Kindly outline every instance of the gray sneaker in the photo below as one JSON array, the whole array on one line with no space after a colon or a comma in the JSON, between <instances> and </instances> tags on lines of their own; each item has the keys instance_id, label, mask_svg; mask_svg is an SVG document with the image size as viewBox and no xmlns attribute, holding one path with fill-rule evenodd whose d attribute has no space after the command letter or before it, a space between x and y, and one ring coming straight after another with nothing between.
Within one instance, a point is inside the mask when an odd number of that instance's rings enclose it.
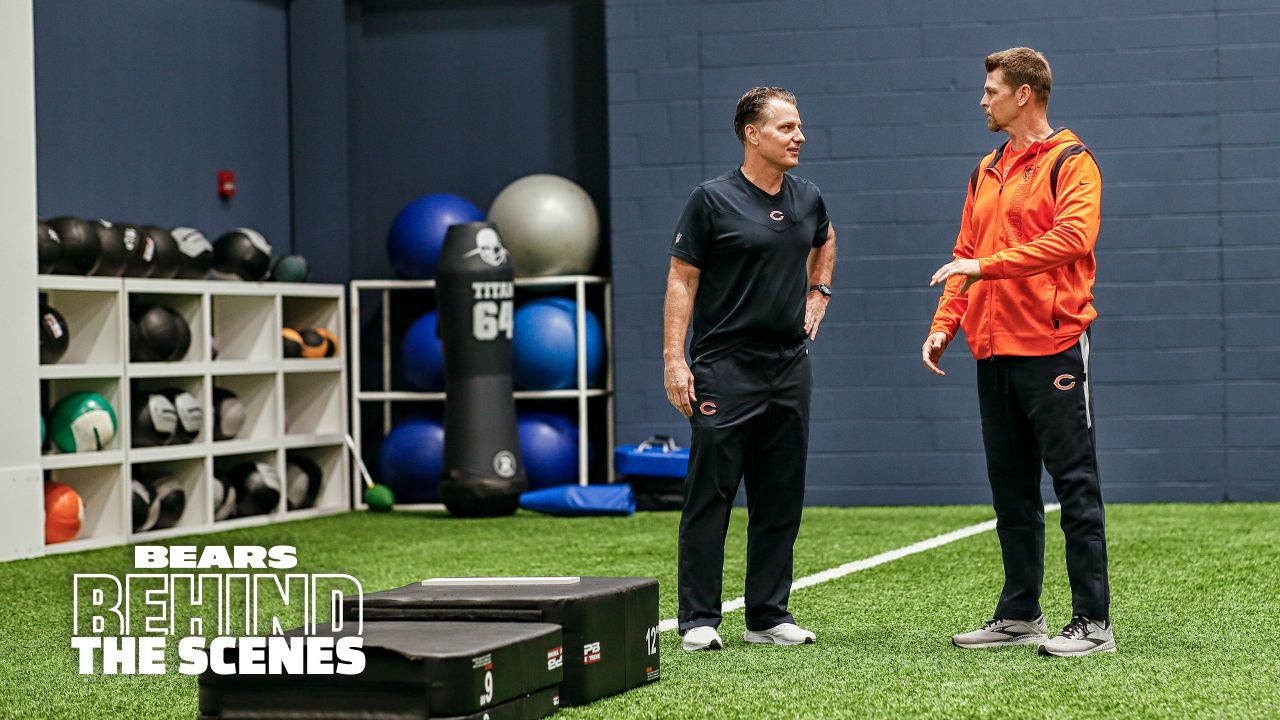
<instances>
[{"instance_id":1,"label":"gray sneaker","mask_svg":"<svg viewBox=\"0 0 1280 720\"><path fill-rule=\"evenodd\" d=\"M1083 656L1099 652L1116 652L1116 647L1110 621L1097 622L1082 616L1075 616L1060 634L1039 646L1039 655L1067 657Z\"/></svg>"},{"instance_id":2,"label":"gray sneaker","mask_svg":"<svg viewBox=\"0 0 1280 720\"><path fill-rule=\"evenodd\" d=\"M1047 624L1043 615L1031 621L998 618L990 620L981 629L952 636L953 644L959 647L977 649L1029 644L1040 644L1047 640Z\"/></svg>"}]
</instances>

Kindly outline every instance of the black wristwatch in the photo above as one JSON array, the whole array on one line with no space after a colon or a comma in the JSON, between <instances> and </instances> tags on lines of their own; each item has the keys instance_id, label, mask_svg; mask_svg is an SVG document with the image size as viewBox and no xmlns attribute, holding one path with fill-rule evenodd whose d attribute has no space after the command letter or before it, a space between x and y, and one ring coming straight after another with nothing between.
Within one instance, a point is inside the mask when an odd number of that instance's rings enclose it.
<instances>
[{"instance_id":1,"label":"black wristwatch","mask_svg":"<svg viewBox=\"0 0 1280 720\"><path fill-rule=\"evenodd\" d=\"M809 287L809 292L816 291L829 298L832 296L833 292L830 285L823 283L819 283Z\"/></svg>"}]
</instances>

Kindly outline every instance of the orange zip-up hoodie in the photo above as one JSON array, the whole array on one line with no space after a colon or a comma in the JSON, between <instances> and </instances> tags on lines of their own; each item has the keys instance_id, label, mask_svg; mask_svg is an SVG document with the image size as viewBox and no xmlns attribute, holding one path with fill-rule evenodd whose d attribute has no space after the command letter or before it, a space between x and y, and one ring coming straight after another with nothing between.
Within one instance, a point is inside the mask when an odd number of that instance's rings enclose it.
<instances>
[{"instance_id":1,"label":"orange zip-up hoodie","mask_svg":"<svg viewBox=\"0 0 1280 720\"><path fill-rule=\"evenodd\" d=\"M1096 265L1094 250L1100 223L1101 178L1097 163L1073 132L1064 128L1029 146L1007 169L1002 159L1009 143L989 153L973 172L953 256L978 260L982 279L960 295L965 276L951 276L945 285L929 332L945 332L951 341L961 325L975 359L984 359L994 355L1043 356L1055 354L1074 344L1097 315L1092 305Z\"/></svg>"}]
</instances>

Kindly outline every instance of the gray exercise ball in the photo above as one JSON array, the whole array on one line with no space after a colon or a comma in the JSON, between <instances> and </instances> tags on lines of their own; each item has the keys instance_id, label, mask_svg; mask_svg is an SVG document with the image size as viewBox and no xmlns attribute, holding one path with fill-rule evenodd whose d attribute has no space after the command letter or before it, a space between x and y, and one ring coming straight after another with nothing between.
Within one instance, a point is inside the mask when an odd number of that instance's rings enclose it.
<instances>
[{"instance_id":1,"label":"gray exercise ball","mask_svg":"<svg viewBox=\"0 0 1280 720\"><path fill-rule=\"evenodd\" d=\"M571 180L551 174L535 174L518 179L507 186L498 194L489 210L489 220L495 223L511 258L517 277L530 277L587 273L594 264L598 252L600 228L597 209L587 192Z\"/></svg>"}]
</instances>

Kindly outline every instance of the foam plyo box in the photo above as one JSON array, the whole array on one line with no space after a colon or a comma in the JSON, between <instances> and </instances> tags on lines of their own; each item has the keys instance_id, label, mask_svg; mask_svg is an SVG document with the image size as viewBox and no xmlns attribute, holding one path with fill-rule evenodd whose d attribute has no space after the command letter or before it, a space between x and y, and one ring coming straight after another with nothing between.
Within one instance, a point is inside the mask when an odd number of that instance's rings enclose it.
<instances>
[{"instance_id":1,"label":"foam plyo box","mask_svg":"<svg viewBox=\"0 0 1280 720\"><path fill-rule=\"evenodd\" d=\"M209 671L200 676L200 718L230 720L254 718L348 718L413 719L475 717L529 719L543 717L558 708L558 684L563 679L561 627L546 623L412 622L369 622L367 617L362 630L366 669L357 675L217 675ZM319 631L317 635L356 635L357 624L350 623L344 632ZM286 636L300 635L302 630L292 630Z\"/></svg>"},{"instance_id":2,"label":"foam plyo box","mask_svg":"<svg viewBox=\"0 0 1280 720\"><path fill-rule=\"evenodd\" d=\"M563 705L580 705L655 681L660 677L658 642L658 582L650 578L624 577L530 577L526 578L436 578L394 589L364 595L364 616L367 621L460 621L552 623L563 627L564 651L564 676L559 686ZM348 599L347 614L355 610L352 599Z\"/></svg>"}]
</instances>

